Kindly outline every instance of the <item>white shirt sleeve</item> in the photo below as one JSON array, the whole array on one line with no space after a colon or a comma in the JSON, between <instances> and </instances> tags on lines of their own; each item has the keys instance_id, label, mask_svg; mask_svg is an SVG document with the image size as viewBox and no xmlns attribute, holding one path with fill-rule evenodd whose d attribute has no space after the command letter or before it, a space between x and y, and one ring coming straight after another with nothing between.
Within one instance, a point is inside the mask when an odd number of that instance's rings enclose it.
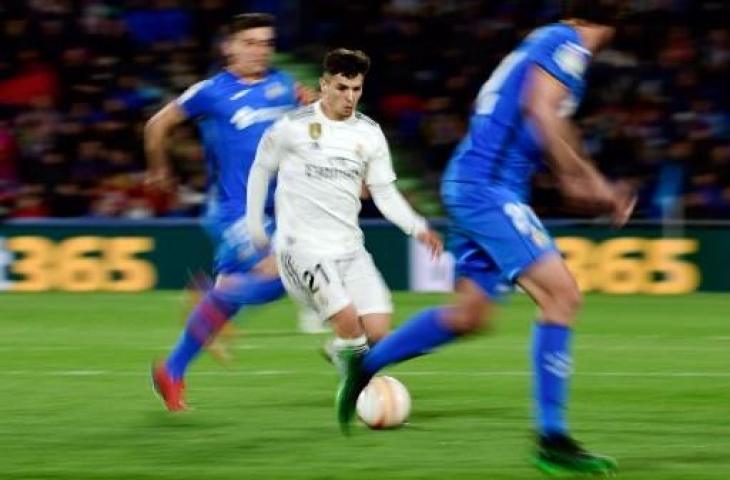
<instances>
[{"instance_id":1,"label":"white shirt sleeve","mask_svg":"<svg viewBox=\"0 0 730 480\"><path fill-rule=\"evenodd\" d=\"M365 183L369 186L390 184L396 180L396 176L394 171L387 141L382 131L378 127L374 148L367 166L367 170L365 176Z\"/></svg>"},{"instance_id":2,"label":"white shirt sleeve","mask_svg":"<svg viewBox=\"0 0 730 480\"><path fill-rule=\"evenodd\" d=\"M246 226L253 242L258 247L263 247L270 243L265 229L264 213L269 184L272 176L277 173L282 152L286 149L286 132L288 119L284 117L267 130L259 143L254 162L249 173L247 185L247 199Z\"/></svg>"},{"instance_id":3,"label":"white shirt sleeve","mask_svg":"<svg viewBox=\"0 0 730 480\"><path fill-rule=\"evenodd\" d=\"M382 131L378 127L378 134L365 177L365 181L370 191L374 202L379 210L389 221L397 226L408 235L417 236L428 228L426 221L413 210L397 189L395 185L396 176L392 164L387 141Z\"/></svg>"},{"instance_id":4,"label":"white shirt sleeve","mask_svg":"<svg viewBox=\"0 0 730 480\"><path fill-rule=\"evenodd\" d=\"M290 125L290 121L285 115L270 127L265 133L259 143L257 149L254 164L258 163L273 172L277 172L282 154L288 147L287 141L288 130Z\"/></svg>"},{"instance_id":5,"label":"white shirt sleeve","mask_svg":"<svg viewBox=\"0 0 730 480\"><path fill-rule=\"evenodd\" d=\"M389 221L397 226L408 235L416 237L427 230L428 226L426 220L415 212L397 189L392 181L392 183L375 185L370 186L370 191L374 202L380 211Z\"/></svg>"}]
</instances>

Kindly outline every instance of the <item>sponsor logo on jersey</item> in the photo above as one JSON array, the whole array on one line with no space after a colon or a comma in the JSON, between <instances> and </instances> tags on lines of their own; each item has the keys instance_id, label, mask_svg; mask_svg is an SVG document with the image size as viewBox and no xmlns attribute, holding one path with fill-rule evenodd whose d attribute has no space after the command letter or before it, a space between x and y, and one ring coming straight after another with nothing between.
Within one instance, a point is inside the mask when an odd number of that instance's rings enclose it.
<instances>
[{"instance_id":1,"label":"sponsor logo on jersey","mask_svg":"<svg viewBox=\"0 0 730 480\"><path fill-rule=\"evenodd\" d=\"M276 82L264 88L266 89L264 94L266 98L270 100L279 97L283 95L287 92L287 88L282 84L278 82Z\"/></svg>"},{"instance_id":2,"label":"sponsor logo on jersey","mask_svg":"<svg viewBox=\"0 0 730 480\"><path fill-rule=\"evenodd\" d=\"M326 158L328 162L331 166L346 166L349 162L349 164L353 164L359 168L361 166L361 162L358 162L357 160L342 156L330 156Z\"/></svg>"},{"instance_id":3,"label":"sponsor logo on jersey","mask_svg":"<svg viewBox=\"0 0 730 480\"><path fill-rule=\"evenodd\" d=\"M328 167L307 163L305 166L305 175L310 178L325 179L330 180L347 179L359 181L361 177L359 169L347 169L332 167Z\"/></svg>"},{"instance_id":4,"label":"sponsor logo on jersey","mask_svg":"<svg viewBox=\"0 0 730 480\"><path fill-rule=\"evenodd\" d=\"M234 125L238 130L242 130L254 124L264 122L275 121L286 113L291 108L288 106L273 107L254 109L249 106L245 106L238 109L230 119L230 123Z\"/></svg>"}]
</instances>

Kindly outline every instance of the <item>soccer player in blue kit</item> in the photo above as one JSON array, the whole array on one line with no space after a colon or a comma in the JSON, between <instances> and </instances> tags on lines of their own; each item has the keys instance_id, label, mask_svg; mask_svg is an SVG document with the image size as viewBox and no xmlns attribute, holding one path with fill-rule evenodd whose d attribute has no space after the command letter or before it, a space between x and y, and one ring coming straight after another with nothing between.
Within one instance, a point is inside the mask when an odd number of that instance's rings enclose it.
<instances>
[{"instance_id":1,"label":"soccer player in blue kit","mask_svg":"<svg viewBox=\"0 0 730 480\"><path fill-rule=\"evenodd\" d=\"M297 106L315 100L313 91L300 87L287 73L269 68L275 44L274 17L261 13L248 13L234 17L222 46L228 64L221 72L192 86L179 97L165 106L148 121L145 131L145 148L149 163L148 182L162 185L171 176L165 150L166 139L172 128L190 118L198 123L204 147L209 176L210 196L203 224L216 246L214 271L216 275L215 282L190 314L180 339L165 361L155 364L152 374L154 386L169 411L178 411L186 409L184 397L184 375L189 364L243 306L267 303L280 298L285 292L278 275L273 257L254 248L248 238L244 220L246 208L246 188L248 176L261 136L272 123ZM267 201L267 214L273 215L273 185ZM269 223L266 228L273 231L273 224Z\"/></svg>"},{"instance_id":2,"label":"soccer player in blue kit","mask_svg":"<svg viewBox=\"0 0 730 480\"><path fill-rule=\"evenodd\" d=\"M620 3L603 0L564 0L561 21L536 30L502 61L478 93L468 132L453 154L442 181L442 198L452 224L449 241L456 260L456 302L453 306L433 308L416 315L376 345L350 368L337 393L337 416L345 431L354 414L357 395L373 375L385 366L426 353L484 325L505 286L516 284L522 287L540 308L533 330L532 351L534 413L537 443L534 461L544 472L608 473L616 469L615 460L587 451L571 438L565 417L568 400L568 384L573 369L570 348L573 324L581 302L580 291L552 239L527 203L531 179L545 159L554 173L566 198L596 212L610 215L616 227L626 223L635 205L635 195L608 182L594 167L582 149L576 128L568 118L575 110L585 90L585 73L593 54L612 38L621 10Z\"/></svg>"}]
</instances>

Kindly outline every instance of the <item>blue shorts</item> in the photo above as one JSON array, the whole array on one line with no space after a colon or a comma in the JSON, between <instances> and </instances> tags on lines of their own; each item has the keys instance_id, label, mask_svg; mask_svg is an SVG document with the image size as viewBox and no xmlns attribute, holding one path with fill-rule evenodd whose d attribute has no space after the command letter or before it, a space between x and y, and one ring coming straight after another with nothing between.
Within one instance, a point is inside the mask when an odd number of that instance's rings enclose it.
<instances>
[{"instance_id":1,"label":"blue shorts","mask_svg":"<svg viewBox=\"0 0 730 480\"><path fill-rule=\"evenodd\" d=\"M505 291L509 291L521 274L545 255L558 252L553 240L533 211L518 195L508 190L454 182L444 182L442 189L442 198L452 224L446 243L456 259L456 277L466 277L477 283L490 297L499 298Z\"/></svg>"},{"instance_id":2,"label":"blue shorts","mask_svg":"<svg viewBox=\"0 0 730 480\"><path fill-rule=\"evenodd\" d=\"M206 216L203 221L203 227L211 238L214 244L215 251L213 275L223 274L244 273L249 271L262 260L269 255L270 251L261 251L255 248L249 236L245 223L245 216L231 222L222 221L214 216ZM270 239L273 235L275 228L273 221L267 220L266 229Z\"/></svg>"}]
</instances>

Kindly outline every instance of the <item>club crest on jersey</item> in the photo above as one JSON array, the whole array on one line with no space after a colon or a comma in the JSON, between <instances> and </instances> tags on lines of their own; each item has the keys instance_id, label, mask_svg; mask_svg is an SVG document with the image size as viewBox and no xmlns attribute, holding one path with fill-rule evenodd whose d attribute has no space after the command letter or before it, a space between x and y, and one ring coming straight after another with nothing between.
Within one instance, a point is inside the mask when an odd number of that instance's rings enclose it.
<instances>
[{"instance_id":1,"label":"club crest on jersey","mask_svg":"<svg viewBox=\"0 0 730 480\"><path fill-rule=\"evenodd\" d=\"M281 96L286 93L287 90L285 86L278 82L276 82L266 87L264 94L266 98L270 100L275 98Z\"/></svg>"},{"instance_id":2,"label":"club crest on jersey","mask_svg":"<svg viewBox=\"0 0 730 480\"><path fill-rule=\"evenodd\" d=\"M321 137L322 133L322 127L321 123L317 122L314 122L309 124L309 134L311 138L315 141L316 141Z\"/></svg>"}]
</instances>

